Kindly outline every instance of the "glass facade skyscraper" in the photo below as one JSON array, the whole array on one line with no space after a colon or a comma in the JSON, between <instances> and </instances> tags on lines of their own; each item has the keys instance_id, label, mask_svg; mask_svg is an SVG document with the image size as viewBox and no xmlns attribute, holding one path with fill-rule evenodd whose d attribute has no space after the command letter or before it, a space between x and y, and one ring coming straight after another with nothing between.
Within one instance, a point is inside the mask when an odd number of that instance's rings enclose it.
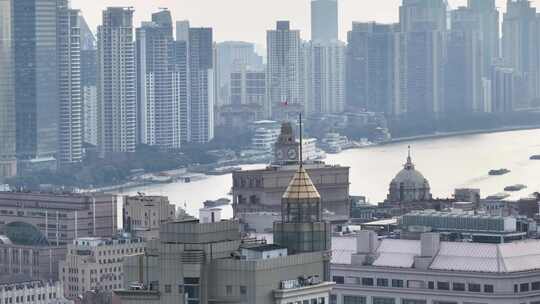
<instances>
[{"instance_id":1,"label":"glass facade skyscraper","mask_svg":"<svg viewBox=\"0 0 540 304\"><path fill-rule=\"evenodd\" d=\"M12 21L11 17L12 7L12 0L0 0L0 67L2 67L0 71L0 138L2 139L0 142L0 180L5 177L16 175L15 146L15 118L14 80L14 72L13 68L14 60L12 49Z\"/></svg>"},{"instance_id":2,"label":"glass facade skyscraper","mask_svg":"<svg viewBox=\"0 0 540 304\"><path fill-rule=\"evenodd\" d=\"M338 40L338 0L313 0L311 3L311 21L312 41L322 43Z\"/></svg>"},{"instance_id":3,"label":"glass facade skyscraper","mask_svg":"<svg viewBox=\"0 0 540 304\"><path fill-rule=\"evenodd\" d=\"M13 2L14 47L15 61L15 89L16 111L17 153L18 159L25 160L41 157L52 157L56 153L58 132L58 73L57 50L57 0L18 0Z\"/></svg>"}]
</instances>

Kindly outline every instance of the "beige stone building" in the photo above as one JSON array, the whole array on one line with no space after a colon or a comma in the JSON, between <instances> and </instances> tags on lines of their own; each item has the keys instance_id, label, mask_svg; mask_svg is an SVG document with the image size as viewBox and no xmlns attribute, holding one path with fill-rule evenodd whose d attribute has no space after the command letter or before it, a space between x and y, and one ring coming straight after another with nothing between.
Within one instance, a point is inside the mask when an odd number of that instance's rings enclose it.
<instances>
[{"instance_id":1,"label":"beige stone building","mask_svg":"<svg viewBox=\"0 0 540 304\"><path fill-rule=\"evenodd\" d=\"M146 239L158 238L159 228L162 223L176 219L176 207L168 201L168 197L164 196L147 196L143 194L140 194L135 196L124 196L123 201L123 224L124 230L132 232Z\"/></svg>"},{"instance_id":2,"label":"beige stone building","mask_svg":"<svg viewBox=\"0 0 540 304\"><path fill-rule=\"evenodd\" d=\"M294 135L291 123L283 123L281 133L274 147L274 162L264 169L254 170L246 170L233 172L233 185L232 189L234 213L236 218L247 224L247 228L259 232L266 230L271 230L273 221L280 218L282 196L298 168L300 151L300 146ZM337 165L329 165L319 161L315 162L311 161L303 165L321 196L322 208L325 219L332 222L347 221L350 216L351 200L349 190L350 186L349 175L350 168ZM271 220L267 222L260 220L260 213Z\"/></svg>"},{"instance_id":3,"label":"beige stone building","mask_svg":"<svg viewBox=\"0 0 540 304\"><path fill-rule=\"evenodd\" d=\"M109 237L117 233L117 201L116 196L108 194L66 194L46 193L0 192L0 232L5 232L11 226L20 223L26 223L35 227L41 232L49 244L58 246L67 245L77 238L90 236L101 237Z\"/></svg>"},{"instance_id":4,"label":"beige stone building","mask_svg":"<svg viewBox=\"0 0 540 304\"><path fill-rule=\"evenodd\" d=\"M32 279L46 280L58 280L58 262L65 258L67 245L77 238L93 236L102 237L109 237L115 234L117 229L116 208L116 197L112 195L100 194L91 194L85 195L73 194L33 193L0 192L0 271L6 274L28 274Z\"/></svg>"},{"instance_id":5,"label":"beige stone building","mask_svg":"<svg viewBox=\"0 0 540 304\"><path fill-rule=\"evenodd\" d=\"M334 283L328 282L330 254L329 224L322 221L321 199L306 171L300 166L283 197L282 208L289 210L282 214L282 221L276 224L278 228L274 238L277 244L269 245L265 242L241 238L240 225L237 221L222 221L190 220L166 223L161 226L159 239L150 241L146 252L136 257L129 257L124 264L126 289L114 291L124 304L160 303L167 304L196 304L221 303L237 304L250 303L265 304L298 303L321 304L329 303L329 295ZM306 227L311 227L311 233L307 234ZM300 237L304 241L300 243L296 242Z\"/></svg>"},{"instance_id":6,"label":"beige stone building","mask_svg":"<svg viewBox=\"0 0 540 304\"><path fill-rule=\"evenodd\" d=\"M23 274L18 274L16 275L0 275L0 303L11 304L23 303L28 304L73 304L74 302L64 298L62 286L59 282L50 282L32 279L28 276Z\"/></svg>"},{"instance_id":7,"label":"beige stone building","mask_svg":"<svg viewBox=\"0 0 540 304\"><path fill-rule=\"evenodd\" d=\"M92 290L96 290L110 292L115 289L120 289L124 287L123 268L123 262L125 257L129 256L143 254L145 245L141 238L121 237L116 238L81 238L74 240L73 244L68 245L66 259L59 263L59 272L61 281L67 298L74 299Z\"/></svg>"}]
</instances>

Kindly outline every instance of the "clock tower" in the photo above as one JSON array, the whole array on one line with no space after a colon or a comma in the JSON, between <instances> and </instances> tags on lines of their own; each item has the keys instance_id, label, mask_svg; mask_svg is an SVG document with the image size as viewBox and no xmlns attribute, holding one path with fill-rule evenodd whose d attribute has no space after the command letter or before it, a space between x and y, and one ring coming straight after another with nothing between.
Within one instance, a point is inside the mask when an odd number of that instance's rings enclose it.
<instances>
[{"instance_id":1,"label":"clock tower","mask_svg":"<svg viewBox=\"0 0 540 304\"><path fill-rule=\"evenodd\" d=\"M284 165L291 164L298 164L299 160L299 144L296 140L292 126L291 122L284 122L281 127L281 132L279 137L274 147L274 164Z\"/></svg>"}]
</instances>

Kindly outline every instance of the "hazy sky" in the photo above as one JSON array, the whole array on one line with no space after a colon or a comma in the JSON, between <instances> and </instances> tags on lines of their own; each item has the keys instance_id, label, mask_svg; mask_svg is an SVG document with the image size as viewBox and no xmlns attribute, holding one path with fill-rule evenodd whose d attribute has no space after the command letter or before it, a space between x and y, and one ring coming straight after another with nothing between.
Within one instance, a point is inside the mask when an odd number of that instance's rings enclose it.
<instances>
[{"instance_id":1,"label":"hazy sky","mask_svg":"<svg viewBox=\"0 0 540 304\"><path fill-rule=\"evenodd\" d=\"M214 28L214 36L216 41L232 40L241 40L265 44L265 30L275 27L275 20L291 20L293 28L301 30L303 39L310 39L310 11L309 6L310 0L72 0L72 6L81 10L90 26L94 30L100 22L102 9L108 6L133 6L135 10L135 26L139 25L141 21L149 20L151 13L162 7L169 8L172 12L174 20L190 20L193 26L209 26ZM367 21L392 22L397 21L400 0L340 0L340 35L342 40L346 40L346 32L350 29L352 21ZM467 0L449 0L450 6L454 8L466 4ZM501 11L505 9L506 0L496 0ZM532 1L536 6L540 8L540 0Z\"/></svg>"}]
</instances>

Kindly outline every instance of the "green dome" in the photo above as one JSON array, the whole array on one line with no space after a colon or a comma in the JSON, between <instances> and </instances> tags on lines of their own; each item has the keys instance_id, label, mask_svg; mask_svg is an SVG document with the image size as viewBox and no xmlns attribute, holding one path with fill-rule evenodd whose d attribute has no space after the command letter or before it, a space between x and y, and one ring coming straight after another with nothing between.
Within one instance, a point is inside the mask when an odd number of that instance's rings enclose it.
<instances>
[{"instance_id":1,"label":"green dome","mask_svg":"<svg viewBox=\"0 0 540 304\"><path fill-rule=\"evenodd\" d=\"M1 233L9 238L13 244L19 245L32 246L48 246L49 243L45 235L36 227L30 224L22 222L13 222L8 224L3 227Z\"/></svg>"}]
</instances>

